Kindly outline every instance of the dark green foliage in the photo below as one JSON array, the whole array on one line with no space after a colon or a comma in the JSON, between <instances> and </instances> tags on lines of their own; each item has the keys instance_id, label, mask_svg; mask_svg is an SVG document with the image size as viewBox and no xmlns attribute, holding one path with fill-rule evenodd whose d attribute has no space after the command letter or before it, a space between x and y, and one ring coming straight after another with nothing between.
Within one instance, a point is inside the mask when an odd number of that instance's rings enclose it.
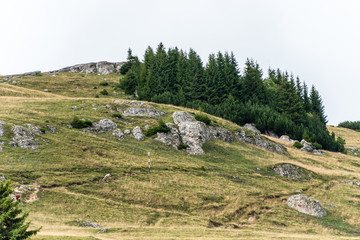
<instances>
[{"instance_id":1,"label":"dark green foliage","mask_svg":"<svg viewBox=\"0 0 360 240\"><path fill-rule=\"evenodd\" d=\"M10 181L8 180L4 183L0 181L0 239L5 240L18 240L27 239L32 236L37 234L36 233L41 230L39 229L29 231L27 230L31 222L25 223L26 218L28 217L28 213L24 213L22 216L22 211L18 206L20 201L16 201L11 199L11 195L13 191L10 185Z\"/></svg>"},{"instance_id":2,"label":"dark green foliage","mask_svg":"<svg viewBox=\"0 0 360 240\"><path fill-rule=\"evenodd\" d=\"M182 142L181 142L178 147L178 150L180 150L186 149L190 146L186 144L185 144Z\"/></svg>"},{"instance_id":3,"label":"dark green foliage","mask_svg":"<svg viewBox=\"0 0 360 240\"><path fill-rule=\"evenodd\" d=\"M99 85L102 86L108 86L110 84L108 82L104 81L102 83L101 81Z\"/></svg>"},{"instance_id":4,"label":"dark green foliage","mask_svg":"<svg viewBox=\"0 0 360 240\"><path fill-rule=\"evenodd\" d=\"M46 130L47 129L43 128L38 129L43 133L47 132L46 131Z\"/></svg>"},{"instance_id":5,"label":"dark green foliage","mask_svg":"<svg viewBox=\"0 0 360 240\"><path fill-rule=\"evenodd\" d=\"M249 58L246 62L243 74L239 74L237 63L233 54L224 53L211 54L205 67L195 51L191 49L188 54L182 50L175 48L166 50L161 42L155 52L150 46L145 52L143 63L129 53L131 66L126 75L120 82L120 87L128 94L137 93L139 99L161 103L172 104L197 109L201 108L204 112L224 118L239 124L254 123L261 132L271 131L279 135L287 134L293 139L301 140L306 132L309 142L318 143L325 149L335 151L342 149L341 143L331 136L326 127L326 117L320 96L313 86L310 97L306 84L301 84L300 79L279 70L268 69L268 78L263 79L263 73L258 64Z\"/></svg>"},{"instance_id":6,"label":"dark green foliage","mask_svg":"<svg viewBox=\"0 0 360 240\"><path fill-rule=\"evenodd\" d=\"M100 94L104 95L108 95L109 94L107 90L106 89L102 89L104 90L100 91Z\"/></svg>"},{"instance_id":7,"label":"dark green foliage","mask_svg":"<svg viewBox=\"0 0 360 240\"><path fill-rule=\"evenodd\" d=\"M206 115L204 114L195 114L195 119L198 121L200 121L206 124L207 125L209 125L211 122L210 118Z\"/></svg>"},{"instance_id":8,"label":"dark green foliage","mask_svg":"<svg viewBox=\"0 0 360 240\"><path fill-rule=\"evenodd\" d=\"M295 147L299 149L303 147L303 145L298 141L294 141L296 142L292 145Z\"/></svg>"},{"instance_id":9,"label":"dark green foliage","mask_svg":"<svg viewBox=\"0 0 360 240\"><path fill-rule=\"evenodd\" d=\"M132 55L132 51L129 47L127 59L128 61L122 65L120 69L120 73L124 75L132 68L133 60L134 60L134 56Z\"/></svg>"},{"instance_id":10,"label":"dark green foliage","mask_svg":"<svg viewBox=\"0 0 360 240\"><path fill-rule=\"evenodd\" d=\"M94 86L93 89L97 89L97 86Z\"/></svg>"},{"instance_id":11,"label":"dark green foliage","mask_svg":"<svg viewBox=\"0 0 360 240\"><path fill-rule=\"evenodd\" d=\"M114 113L112 116L116 118L121 119L122 117L123 116L119 113Z\"/></svg>"},{"instance_id":12,"label":"dark green foliage","mask_svg":"<svg viewBox=\"0 0 360 240\"><path fill-rule=\"evenodd\" d=\"M37 73L36 71L35 76L42 76L42 73L38 72Z\"/></svg>"},{"instance_id":13,"label":"dark green foliage","mask_svg":"<svg viewBox=\"0 0 360 240\"><path fill-rule=\"evenodd\" d=\"M70 123L73 128L81 129L84 128L92 126L92 122L89 120L83 120L79 119L76 115L71 122L72 123Z\"/></svg>"},{"instance_id":14,"label":"dark green foliage","mask_svg":"<svg viewBox=\"0 0 360 240\"><path fill-rule=\"evenodd\" d=\"M313 147L316 149L322 149L322 145L318 143L314 142L316 143L312 143Z\"/></svg>"},{"instance_id":15,"label":"dark green foliage","mask_svg":"<svg viewBox=\"0 0 360 240\"><path fill-rule=\"evenodd\" d=\"M345 121L340 123L339 122L338 127L348 128L353 130L360 131L360 121Z\"/></svg>"},{"instance_id":16,"label":"dark green foliage","mask_svg":"<svg viewBox=\"0 0 360 240\"><path fill-rule=\"evenodd\" d=\"M97 94L93 97L98 98L99 98L99 95Z\"/></svg>"},{"instance_id":17,"label":"dark green foliage","mask_svg":"<svg viewBox=\"0 0 360 240\"><path fill-rule=\"evenodd\" d=\"M171 129L170 127L166 126L165 122L163 120L159 120L158 124L159 125L148 129L145 134L145 136L149 137L153 135L154 135L159 132L163 132L166 133L170 131Z\"/></svg>"}]
</instances>

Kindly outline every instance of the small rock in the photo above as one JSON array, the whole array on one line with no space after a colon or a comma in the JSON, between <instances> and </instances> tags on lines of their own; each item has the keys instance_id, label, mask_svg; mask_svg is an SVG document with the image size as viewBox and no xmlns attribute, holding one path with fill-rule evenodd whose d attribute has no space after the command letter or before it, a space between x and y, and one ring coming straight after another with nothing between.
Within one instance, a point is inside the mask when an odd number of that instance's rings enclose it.
<instances>
[{"instance_id":1,"label":"small rock","mask_svg":"<svg viewBox=\"0 0 360 240\"><path fill-rule=\"evenodd\" d=\"M312 175L311 174L307 174L305 170L302 168L298 166L292 164L286 163L280 163L282 164L278 164L272 167L272 169L275 173L279 175L290 179L299 180L308 179L312 179Z\"/></svg>"},{"instance_id":2,"label":"small rock","mask_svg":"<svg viewBox=\"0 0 360 240\"><path fill-rule=\"evenodd\" d=\"M79 107L75 106L71 107L72 110L79 110Z\"/></svg>"},{"instance_id":3,"label":"small rock","mask_svg":"<svg viewBox=\"0 0 360 240\"><path fill-rule=\"evenodd\" d=\"M0 181L5 182L7 181L5 180L7 180L5 176L0 176Z\"/></svg>"},{"instance_id":4,"label":"small rock","mask_svg":"<svg viewBox=\"0 0 360 240\"><path fill-rule=\"evenodd\" d=\"M98 233L104 233L108 232L108 229L106 228L101 229Z\"/></svg>"},{"instance_id":5,"label":"small rock","mask_svg":"<svg viewBox=\"0 0 360 240\"><path fill-rule=\"evenodd\" d=\"M123 113L124 116L126 117L141 116L155 118L159 118L165 114L164 112L158 110L147 108L140 108L128 107Z\"/></svg>"},{"instance_id":6,"label":"small rock","mask_svg":"<svg viewBox=\"0 0 360 240\"><path fill-rule=\"evenodd\" d=\"M143 141L145 140L145 136L142 131L142 129L138 126L136 126L132 131L132 133L135 139L139 141Z\"/></svg>"},{"instance_id":7,"label":"small rock","mask_svg":"<svg viewBox=\"0 0 360 240\"><path fill-rule=\"evenodd\" d=\"M131 130L127 129L125 131L124 129L124 134L128 134L127 135L131 134Z\"/></svg>"},{"instance_id":8,"label":"small rock","mask_svg":"<svg viewBox=\"0 0 360 240\"><path fill-rule=\"evenodd\" d=\"M68 125L66 126L70 129L73 129L73 126L72 125Z\"/></svg>"},{"instance_id":9,"label":"small rock","mask_svg":"<svg viewBox=\"0 0 360 240\"><path fill-rule=\"evenodd\" d=\"M112 135L113 135L121 139L125 137L124 133L120 130L122 129L117 129L119 128L115 129L112 133Z\"/></svg>"},{"instance_id":10,"label":"small rock","mask_svg":"<svg viewBox=\"0 0 360 240\"><path fill-rule=\"evenodd\" d=\"M147 130L151 127L149 125L145 125L144 129L145 127L145 130Z\"/></svg>"},{"instance_id":11,"label":"small rock","mask_svg":"<svg viewBox=\"0 0 360 240\"><path fill-rule=\"evenodd\" d=\"M50 90L48 89L44 89L44 92L50 92Z\"/></svg>"},{"instance_id":12,"label":"small rock","mask_svg":"<svg viewBox=\"0 0 360 240\"><path fill-rule=\"evenodd\" d=\"M1 121L0 119L0 137L3 137L4 135L4 129L5 121Z\"/></svg>"},{"instance_id":13,"label":"small rock","mask_svg":"<svg viewBox=\"0 0 360 240\"><path fill-rule=\"evenodd\" d=\"M53 134L57 134L58 133L56 127L49 125L46 126L49 132Z\"/></svg>"},{"instance_id":14,"label":"small rock","mask_svg":"<svg viewBox=\"0 0 360 240\"><path fill-rule=\"evenodd\" d=\"M79 224L80 226L85 227L100 228L101 228L101 225L98 224L93 222L87 221L82 221L76 220L75 222Z\"/></svg>"},{"instance_id":15,"label":"small rock","mask_svg":"<svg viewBox=\"0 0 360 240\"><path fill-rule=\"evenodd\" d=\"M106 174L103 179L103 180L105 183L110 176L111 178L111 174Z\"/></svg>"},{"instance_id":16,"label":"small rock","mask_svg":"<svg viewBox=\"0 0 360 240\"><path fill-rule=\"evenodd\" d=\"M296 142L294 141L296 140L290 139L290 137L286 135L282 135L280 138L280 140L286 141L292 143L292 144Z\"/></svg>"}]
</instances>

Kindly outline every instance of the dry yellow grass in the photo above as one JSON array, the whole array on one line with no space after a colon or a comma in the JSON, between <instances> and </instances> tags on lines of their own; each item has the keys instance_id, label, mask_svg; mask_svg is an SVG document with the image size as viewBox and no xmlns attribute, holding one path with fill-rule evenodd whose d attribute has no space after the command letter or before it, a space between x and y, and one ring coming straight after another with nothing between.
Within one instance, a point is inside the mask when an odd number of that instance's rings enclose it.
<instances>
[{"instance_id":1,"label":"dry yellow grass","mask_svg":"<svg viewBox=\"0 0 360 240\"><path fill-rule=\"evenodd\" d=\"M350 129L345 128L328 126L328 128L330 132L333 132L337 135L335 136L339 136L345 139L346 141L346 147L355 147L360 148L360 132L355 131Z\"/></svg>"}]
</instances>

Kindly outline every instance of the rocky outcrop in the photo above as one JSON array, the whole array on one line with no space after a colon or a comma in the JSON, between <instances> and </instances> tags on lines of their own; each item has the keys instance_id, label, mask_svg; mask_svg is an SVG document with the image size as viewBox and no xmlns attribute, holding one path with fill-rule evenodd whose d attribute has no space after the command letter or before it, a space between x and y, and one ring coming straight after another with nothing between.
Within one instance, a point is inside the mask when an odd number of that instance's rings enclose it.
<instances>
[{"instance_id":1,"label":"rocky outcrop","mask_svg":"<svg viewBox=\"0 0 360 240\"><path fill-rule=\"evenodd\" d=\"M248 123L243 126L243 127L250 130L256 134L261 134L261 132L253 125L255 124L250 124Z\"/></svg>"},{"instance_id":2,"label":"rocky outcrop","mask_svg":"<svg viewBox=\"0 0 360 240\"><path fill-rule=\"evenodd\" d=\"M49 125L46 126L46 127L49 132L53 134L57 134L58 132L57 133L57 128L53 126Z\"/></svg>"},{"instance_id":3,"label":"rocky outcrop","mask_svg":"<svg viewBox=\"0 0 360 240\"><path fill-rule=\"evenodd\" d=\"M117 128L117 124L112 121L113 120L107 119L102 119L97 122L94 122L92 127L87 128L82 131L89 132L98 133L102 133L114 130Z\"/></svg>"},{"instance_id":4,"label":"rocky outcrop","mask_svg":"<svg viewBox=\"0 0 360 240\"><path fill-rule=\"evenodd\" d=\"M149 117L157 119L164 115L165 113L161 111L155 109L147 108L141 108L129 107L121 114L126 117L138 116Z\"/></svg>"},{"instance_id":5,"label":"rocky outcrop","mask_svg":"<svg viewBox=\"0 0 360 240\"><path fill-rule=\"evenodd\" d=\"M105 75L113 73L119 73L121 67L124 62L111 62L101 61L103 62L98 62L82 64L78 64L73 66L63 68L58 70L48 72L46 73L52 74L56 74L60 72L68 72L79 73L92 74L96 73L100 75Z\"/></svg>"},{"instance_id":6,"label":"rocky outcrop","mask_svg":"<svg viewBox=\"0 0 360 240\"><path fill-rule=\"evenodd\" d=\"M287 201L287 205L292 208L302 213L318 217L324 217L327 215L326 211L321 205L318 200L315 199L310 197L309 198L301 194L295 194L297 195L292 195Z\"/></svg>"},{"instance_id":7,"label":"rocky outcrop","mask_svg":"<svg viewBox=\"0 0 360 240\"><path fill-rule=\"evenodd\" d=\"M171 128L170 132L165 133L163 132L158 132L157 134L157 138L154 139L165 144L173 147L176 149L177 149L181 142L179 131L174 125L170 123L166 123L167 126Z\"/></svg>"},{"instance_id":8,"label":"rocky outcrop","mask_svg":"<svg viewBox=\"0 0 360 240\"><path fill-rule=\"evenodd\" d=\"M314 148L312 144L308 142L303 139L301 142L301 144L304 146L299 150L306 152L317 154L321 154L321 151L317 149Z\"/></svg>"},{"instance_id":9,"label":"rocky outcrop","mask_svg":"<svg viewBox=\"0 0 360 240\"><path fill-rule=\"evenodd\" d=\"M281 154L285 154L287 151L285 147L277 143L271 141L261 136L258 130L252 126L251 132L242 130L243 131L238 131L234 132L234 138L238 140L246 143L253 144L266 150L272 151L273 152L277 152Z\"/></svg>"},{"instance_id":10,"label":"rocky outcrop","mask_svg":"<svg viewBox=\"0 0 360 240\"><path fill-rule=\"evenodd\" d=\"M174 112L172 116L173 119L175 124L178 124L182 122L191 122L195 121L195 118L189 114L190 113L183 111L179 111L181 112Z\"/></svg>"},{"instance_id":11,"label":"rocky outcrop","mask_svg":"<svg viewBox=\"0 0 360 240\"><path fill-rule=\"evenodd\" d=\"M202 150L202 146L206 141L207 137L207 133L205 124L201 122L197 121L192 121L194 122L185 121L187 122L181 122L178 124L179 130L180 135L183 143L188 145L189 147L187 150L188 153L193 154L203 154L205 153L203 149Z\"/></svg>"},{"instance_id":12,"label":"rocky outcrop","mask_svg":"<svg viewBox=\"0 0 360 240\"><path fill-rule=\"evenodd\" d=\"M292 143L292 144L296 142L294 141L296 140L290 139L290 137L286 135L282 135L279 139L284 141Z\"/></svg>"},{"instance_id":13,"label":"rocky outcrop","mask_svg":"<svg viewBox=\"0 0 360 240\"><path fill-rule=\"evenodd\" d=\"M36 150L40 144L36 141L34 133L31 130L21 126L14 126L12 129L13 134L14 132L13 141L15 141L11 144L12 143L8 143L14 147L16 145L22 148Z\"/></svg>"},{"instance_id":14,"label":"rocky outcrop","mask_svg":"<svg viewBox=\"0 0 360 240\"><path fill-rule=\"evenodd\" d=\"M102 228L100 227L102 226L97 223L92 222L88 221L83 221L75 220L75 221L79 226L84 227L98 228Z\"/></svg>"},{"instance_id":15,"label":"rocky outcrop","mask_svg":"<svg viewBox=\"0 0 360 240\"><path fill-rule=\"evenodd\" d=\"M144 141L145 140L145 136L142 131L142 129L138 126L136 126L132 131L133 136L136 140L140 141Z\"/></svg>"},{"instance_id":16,"label":"rocky outcrop","mask_svg":"<svg viewBox=\"0 0 360 240\"><path fill-rule=\"evenodd\" d=\"M291 179L298 180L312 179L313 178L312 174L308 173L308 171L298 166L292 164L286 163L280 163L282 164L278 164L270 168L278 175Z\"/></svg>"},{"instance_id":17,"label":"rocky outcrop","mask_svg":"<svg viewBox=\"0 0 360 240\"><path fill-rule=\"evenodd\" d=\"M126 100L121 100L118 99L114 100L114 103L118 104L122 104L131 105L137 107L142 107L146 105L144 102L135 100L130 101Z\"/></svg>"}]
</instances>

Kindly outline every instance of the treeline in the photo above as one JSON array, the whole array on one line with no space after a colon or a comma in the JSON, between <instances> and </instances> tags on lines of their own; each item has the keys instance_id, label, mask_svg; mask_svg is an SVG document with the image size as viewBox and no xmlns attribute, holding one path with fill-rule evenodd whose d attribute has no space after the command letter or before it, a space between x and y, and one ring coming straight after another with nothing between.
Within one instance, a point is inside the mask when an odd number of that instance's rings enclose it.
<instances>
[{"instance_id":1,"label":"treeline","mask_svg":"<svg viewBox=\"0 0 360 240\"><path fill-rule=\"evenodd\" d=\"M161 42L155 51L149 46L145 52L143 63L129 50L127 63L123 65L121 72L126 75L120 80L120 87L128 94L135 94L139 99L161 103L172 104L200 110L232 121L238 124L255 123L257 128L264 133L272 132L278 135L288 134L292 139L304 139L321 148L334 151L344 151L342 139L335 139L335 135L329 133L326 127L327 121L321 97L318 91L312 86L309 94L307 85L291 74L273 69L268 69L268 77L264 78L262 70L256 62L250 59L246 61L244 70L240 73L236 59L232 53L219 53L209 55L208 61L205 66L197 53L192 49L187 53L177 48L166 49Z\"/></svg>"},{"instance_id":2,"label":"treeline","mask_svg":"<svg viewBox=\"0 0 360 240\"><path fill-rule=\"evenodd\" d=\"M348 128L353 130L360 131L360 121L343 121L345 122L340 122L342 123L338 124L338 127Z\"/></svg>"}]
</instances>

